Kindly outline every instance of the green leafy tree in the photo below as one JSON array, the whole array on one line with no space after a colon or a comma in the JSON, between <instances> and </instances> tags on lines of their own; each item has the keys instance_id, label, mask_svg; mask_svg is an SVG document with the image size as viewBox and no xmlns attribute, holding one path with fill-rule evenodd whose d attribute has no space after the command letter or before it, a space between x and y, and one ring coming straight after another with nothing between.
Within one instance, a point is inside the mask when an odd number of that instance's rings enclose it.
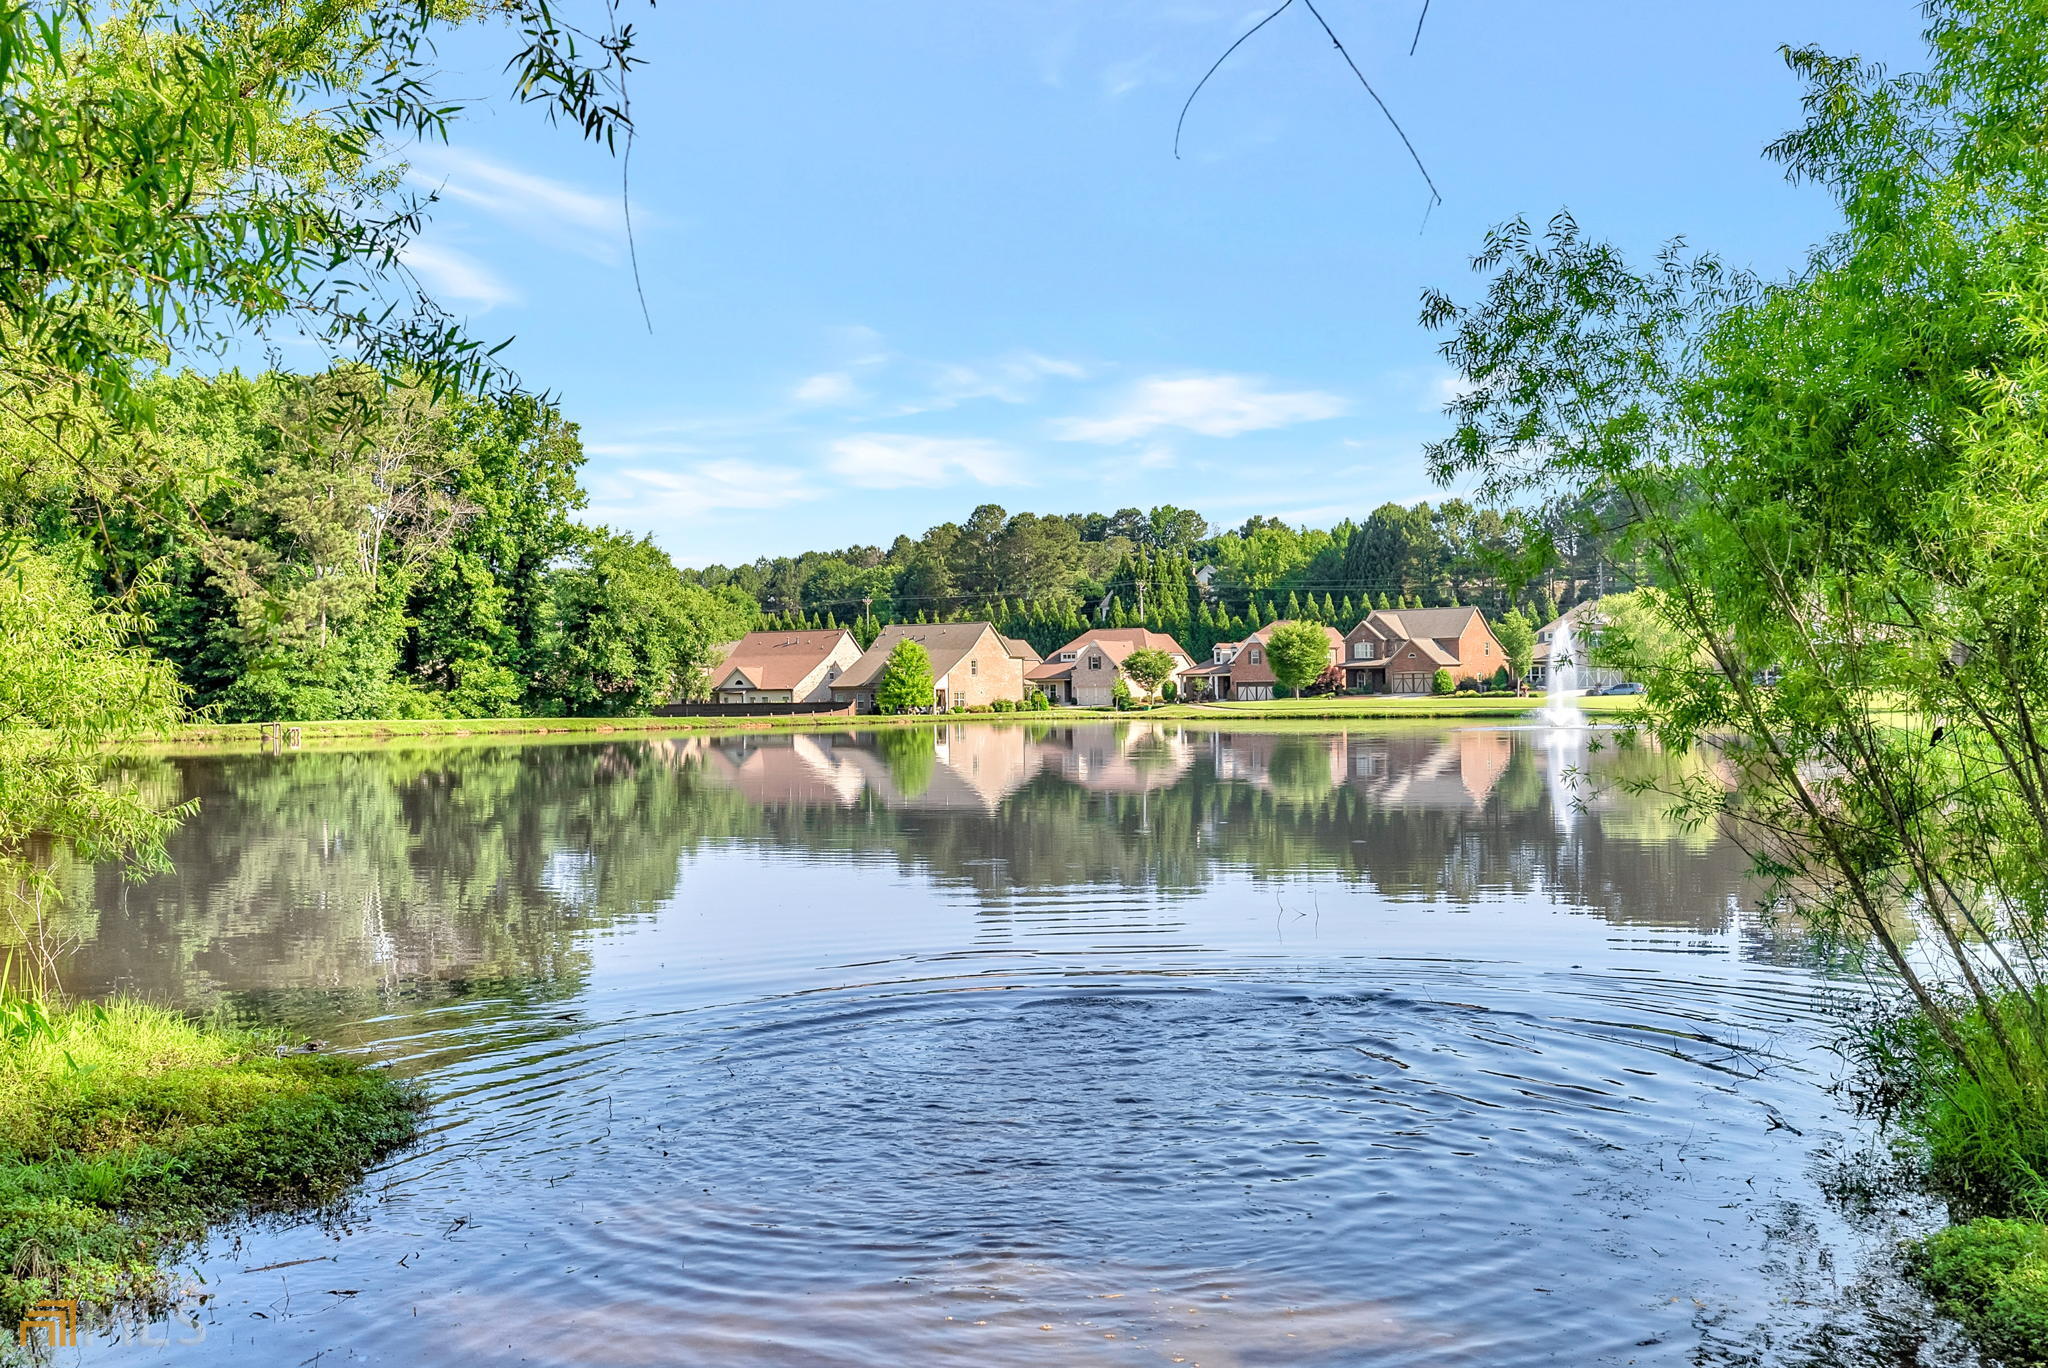
<instances>
[{"instance_id":1,"label":"green leafy tree","mask_svg":"<svg viewBox=\"0 0 2048 1368\"><path fill-rule=\"evenodd\" d=\"M1517 607L1510 610L1494 624L1494 633L1501 646L1514 680L1526 678L1532 668L1535 639L1535 630Z\"/></svg>"},{"instance_id":2,"label":"green leafy tree","mask_svg":"<svg viewBox=\"0 0 2048 1368\"><path fill-rule=\"evenodd\" d=\"M1133 694L1128 682L1121 675L1112 682L1111 693L1112 708L1120 711L1129 709L1133 703Z\"/></svg>"},{"instance_id":3,"label":"green leafy tree","mask_svg":"<svg viewBox=\"0 0 2048 1368\"><path fill-rule=\"evenodd\" d=\"M743 608L683 580L665 553L649 540L598 530L576 558L553 576L554 609L541 654L540 693L543 706L574 715L633 714L690 696L700 689L713 644L741 635L748 621Z\"/></svg>"},{"instance_id":4,"label":"green leafy tree","mask_svg":"<svg viewBox=\"0 0 2048 1368\"><path fill-rule=\"evenodd\" d=\"M1158 695L1162 686L1170 680L1175 668L1175 658L1166 651L1153 648L1143 648L1132 652L1123 660L1122 672L1139 686L1148 697Z\"/></svg>"},{"instance_id":5,"label":"green leafy tree","mask_svg":"<svg viewBox=\"0 0 2048 1368\"><path fill-rule=\"evenodd\" d=\"M1266 641L1267 657L1277 681L1297 697L1329 667L1330 642L1325 630L1316 624L1295 621L1282 623L1273 628Z\"/></svg>"},{"instance_id":6,"label":"green leafy tree","mask_svg":"<svg viewBox=\"0 0 2048 1368\"><path fill-rule=\"evenodd\" d=\"M886 660L877 682L875 694L877 710L886 714L897 714L935 706L936 693L929 654L923 644L906 638L895 645Z\"/></svg>"}]
</instances>

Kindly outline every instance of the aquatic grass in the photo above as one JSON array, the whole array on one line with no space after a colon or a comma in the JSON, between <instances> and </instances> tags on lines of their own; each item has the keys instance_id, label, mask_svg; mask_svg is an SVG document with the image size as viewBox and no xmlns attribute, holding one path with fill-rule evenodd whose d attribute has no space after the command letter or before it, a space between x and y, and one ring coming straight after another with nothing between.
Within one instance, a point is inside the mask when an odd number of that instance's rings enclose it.
<instances>
[{"instance_id":1,"label":"aquatic grass","mask_svg":"<svg viewBox=\"0 0 2048 1368\"><path fill-rule=\"evenodd\" d=\"M11 1325L38 1298L74 1298L87 1307L156 1299L165 1293L165 1263L212 1224L241 1214L322 1204L340 1195L372 1163L414 1134L420 1103L414 1091L360 1059L290 1047L277 1035L198 1023L166 1009L131 1002L55 1005L38 999L0 998L0 1325Z\"/></svg>"},{"instance_id":2,"label":"aquatic grass","mask_svg":"<svg viewBox=\"0 0 2048 1368\"><path fill-rule=\"evenodd\" d=\"M1889 1116L1931 1186L1963 1216L2048 1216L2048 1039L2041 1031L2013 1027L2038 1021L2048 1009L2048 989L2028 994L2010 992L1986 1003L1957 1010L1946 1036L1917 1011L1867 1027L1863 1042L1875 1099Z\"/></svg>"}]
</instances>

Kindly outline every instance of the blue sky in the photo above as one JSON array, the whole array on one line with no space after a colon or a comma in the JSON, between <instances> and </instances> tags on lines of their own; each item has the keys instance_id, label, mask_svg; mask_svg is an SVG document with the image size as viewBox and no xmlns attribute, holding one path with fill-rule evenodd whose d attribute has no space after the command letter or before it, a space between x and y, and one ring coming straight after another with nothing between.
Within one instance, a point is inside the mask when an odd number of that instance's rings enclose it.
<instances>
[{"instance_id":1,"label":"blue sky","mask_svg":"<svg viewBox=\"0 0 2048 1368\"><path fill-rule=\"evenodd\" d=\"M1569 207L1585 227L1642 250L1676 233L1764 271L1789 268L1829 222L1819 195L1786 185L1759 149L1797 117L1797 93L1777 46L1812 42L1909 66L1917 61L1917 7L1908 0L1726 0L1709 8L1636 0L1433 0L1417 53L1407 54L1421 0L1321 0L1322 9L1408 130L1444 197L1436 208L1398 140L1298 3L1239 50L1194 104L1176 161L1173 122L1196 79L1261 10L1199 0L695 1L625 12L640 30L631 203L649 332L628 265L617 162L505 99L481 104L448 145L414 149L412 178L442 195L410 261L424 282L486 338L517 337L506 356L529 385L552 391L585 434L592 520L653 535L684 565L887 541L994 501L1014 511L1066 512L1176 502L1228 523L1259 512L1322 525L1388 501L1436 497L1419 459L1450 379L1414 316L1425 284L1473 292L1465 262L1490 223ZM507 46L501 34L444 48L454 93L494 95Z\"/></svg>"}]
</instances>

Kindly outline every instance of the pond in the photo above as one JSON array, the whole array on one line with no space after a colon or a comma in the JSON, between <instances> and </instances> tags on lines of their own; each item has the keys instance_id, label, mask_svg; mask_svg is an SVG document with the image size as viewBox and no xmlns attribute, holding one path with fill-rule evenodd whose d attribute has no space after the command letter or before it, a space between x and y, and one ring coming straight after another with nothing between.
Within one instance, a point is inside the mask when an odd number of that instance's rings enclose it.
<instances>
[{"instance_id":1,"label":"pond","mask_svg":"<svg viewBox=\"0 0 2048 1368\"><path fill-rule=\"evenodd\" d=\"M174 872L133 884L100 870L70 928L69 987L222 1009L382 1056L431 1093L430 1129L339 1211L224 1230L187 1260L176 1314L103 1332L80 1361L215 1364L859 1365L950 1364L1447 1365L1968 1363L1895 1277L1889 1249L1930 1214L1873 1184L1880 1139L1838 1096L1837 1015L1859 981L1823 970L1797 930L1759 917L1738 849L1616 786L1669 761L1528 729L1236 729L1051 723L519 744L466 744L162 760L153 781L202 805L173 841Z\"/></svg>"}]
</instances>

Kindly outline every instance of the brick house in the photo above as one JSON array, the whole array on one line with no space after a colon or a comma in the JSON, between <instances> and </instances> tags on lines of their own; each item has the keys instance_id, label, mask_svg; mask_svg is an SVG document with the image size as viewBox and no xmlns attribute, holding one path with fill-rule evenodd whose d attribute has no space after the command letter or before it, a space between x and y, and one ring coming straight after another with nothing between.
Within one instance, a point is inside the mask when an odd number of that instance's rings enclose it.
<instances>
[{"instance_id":1,"label":"brick house","mask_svg":"<svg viewBox=\"0 0 2048 1368\"><path fill-rule=\"evenodd\" d=\"M1123 677L1135 696L1144 696L1146 690L1123 675L1121 662L1138 650L1157 649L1174 658L1175 668L1169 679L1179 690L1182 676L1194 663L1187 650L1174 637L1142 628L1101 628L1087 631L1054 651L1051 656L1027 672L1027 680L1047 694L1054 703L1088 707L1110 707L1115 682Z\"/></svg>"},{"instance_id":2,"label":"brick house","mask_svg":"<svg viewBox=\"0 0 2048 1368\"><path fill-rule=\"evenodd\" d=\"M908 639L923 645L930 658L937 706L941 709L991 704L999 698L1021 703L1025 696L1025 671L1040 662L1035 650L1022 641L1001 636L987 621L933 624L895 624L884 628L869 648L840 675L831 688L833 701L854 703L861 712L875 710L875 688L889 656L897 644Z\"/></svg>"},{"instance_id":3,"label":"brick house","mask_svg":"<svg viewBox=\"0 0 2048 1368\"><path fill-rule=\"evenodd\" d=\"M832 701L831 686L861 654L857 642L845 628L824 630L751 632L734 644L711 674L711 701L725 704Z\"/></svg>"},{"instance_id":4,"label":"brick house","mask_svg":"<svg viewBox=\"0 0 2048 1368\"><path fill-rule=\"evenodd\" d=\"M1344 636L1343 663L1347 689L1399 694L1431 693L1437 669L1447 669L1457 685L1483 682L1508 663L1506 654L1479 610L1470 606L1426 609L1375 610Z\"/></svg>"},{"instance_id":5,"label":"brick house","mask_svg":"<svg viewBox=\"0 0 2048 1368\"><path fill-rule=\"evenodd\" d=\"M1221 642L1216 644L1210 661L1190 668L1183 675L1190 689L1198 689L1209 698L1265 701L1275 699L1278 682L1267 658L1266 643L1275 628L1285 625L1285 620L1266 625L1240 642ZM1329 640L1329 665L1336 666L1343 656L1346 639L1332 628L1320 627Z\"/></svg>"}]
</instances>

